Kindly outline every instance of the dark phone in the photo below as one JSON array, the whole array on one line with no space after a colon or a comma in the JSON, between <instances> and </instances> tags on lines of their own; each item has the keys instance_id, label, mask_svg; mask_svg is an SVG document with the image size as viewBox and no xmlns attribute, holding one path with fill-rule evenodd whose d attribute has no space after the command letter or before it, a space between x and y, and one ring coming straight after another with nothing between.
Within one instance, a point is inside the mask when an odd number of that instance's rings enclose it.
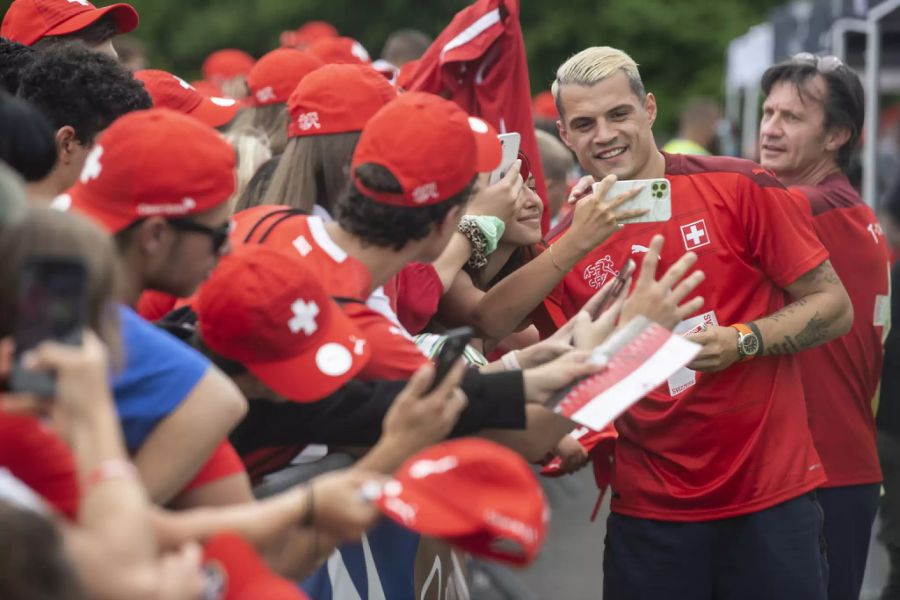
<instances>
[{"instance_id":1,"label":"dark phone","mask_svg":"<svg viewBox=\"0 0 900 600\"><path fill-rule=\"evenodd\" d=\"M17 306L17 317L14 334L16 347L13 367L10 379L10 390L52 396L55 392L55 379L51 373L30 371L21 366L21 355L47 340L78 346L82 341L82 331L86 323L87 313L87 271L83 262L77 259L56 257L33 257L26 262L19 275Z\"/></svg>"},{"instance_id":2,"label":"dark phone","mask_svg":"<svg viewBox=\"0 0 900 600\"><path fill-rule=\"evenodd\" d=\"M439 352L435 361L436 367L436 371L434 379L429 391L431 391L438 386L447 375L451 368L463 354L466 347L473 337L474 331L469 327L461 327L445 332L446 339Z\"/></svg>"},{"instance_id":3,"label":"dark phone","mask_svg":"<svg viewBox=\"0 0 900 600\"><path fill-rule=\"evenodd\" d=\"M631 259L629 259L616 277L615 281L610 289L609 293L603 299L595 312L590 318L596 319L614 303L621 295L626 290L624 289L628 278L632 276L636 268L636 263Z\"/></svg>"}]
</instances>

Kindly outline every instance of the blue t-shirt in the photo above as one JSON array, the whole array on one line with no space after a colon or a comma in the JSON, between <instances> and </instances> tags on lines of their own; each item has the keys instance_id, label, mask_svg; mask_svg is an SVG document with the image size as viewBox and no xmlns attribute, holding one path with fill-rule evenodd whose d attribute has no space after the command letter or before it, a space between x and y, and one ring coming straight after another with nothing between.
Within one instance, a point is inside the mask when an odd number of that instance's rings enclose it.
<instances>
[{"instance_id":1,"label":"blue t-shirt","mask_svg":"<svg viewBox=\"0 0 900 600\"><path fill-rule=\"evenodd\" d=\"M173 412L206 373L210 365L208 359L175 337L143 319L129 307L120 304L119 309L124 356L124 369L115 375L112 382L114 398L128 449L132 453L137 451L159 422Z\"/></svg>"}]
</instances>

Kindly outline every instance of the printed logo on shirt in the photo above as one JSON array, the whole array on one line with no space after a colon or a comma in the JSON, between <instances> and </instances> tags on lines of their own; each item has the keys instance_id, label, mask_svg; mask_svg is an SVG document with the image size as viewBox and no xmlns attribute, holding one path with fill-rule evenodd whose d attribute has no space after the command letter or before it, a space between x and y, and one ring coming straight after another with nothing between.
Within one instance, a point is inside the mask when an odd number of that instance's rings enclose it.
<instances>
[{"instance_id":1,"label":"printed logo on shirt","mask_svg":"<svg viewBox=\"0 0 900 600\"><path fill-rule=\"evenodd\" d=\"M876 223L870 223L867 227L867 229L872 236L875 243L879 243L879 236L883 237L884 233L882 228L880 224Z\"/></svg>"},{"instance_id":2,"label":"printed logo on shirt","mask_svg":"<svg viewBox=\"0 0 900 600\"><path fill-rule=\"evenodd\" d=\"M256 92L256 98L258 102L263 103L273 102L276 98L273 88L270 85L261 89Z\"/></svg>"},{"instance_id":3,"label":"printed logo on shirt","mask_svg":"<svg viewBox=\"0 0 900 600\"><path fill-rule=\"evenodd\" d=\"M294 316L288 321L288 326L292 333L296 334L302 330L306 336L312 335L318 328L316 321L320 309L314 301L306 302L301 299L297 299L290 307Z\"/></svg>"},{"instance_id":4,"label":"printed logo on shirt","mask_svg":"<svg viewBox=\"0 0 900 600\"><path fill-rule=\"evenodd\" d=\"M301 114L297 118L298 127L303 131L307 131L314 128L319 129L321 128L318 112L315 111Z\"/></svg>"},{"instance_id":5,"label":"printed logo on shirt","mask_svg":"<svg viewBox=\"0 0 900 600\"><path fill-rule=\"evenodd\" d=\"M432 199L436 199L439 197L437 185L435 182L430 182L417 187L412 192L413 201L419 204L422 204Z\"/></svg>"},{"instance_id":6,"label":"printed logo on shirt","mask_svg":"<svg viewBox=\"0 0 900 600\"><path fill-rule=\"evenodd\" d=\"M311 253L313 249L311 245L306 238L302 234L293 241L293 245L296 250L304 257Z\"/></svg>"},{"instance_id":7,"label":"printed logo on shirt","mask_svg":"<svg viewBox=\"0 0 900 600\"><path fill-rule=\"evenodd\" d=\"M610 276L615 278L618 274L618 271L614 269L614 264L610 254L604 257L599 259L584 269L583 276L584 281L593 289L600 289L605 283Z\"/></svg>"},{"instance_id":8,"label":"printed logo on shirt","mask_svg":"<svg viewBox=\"0 0 900 600\"><path fill-rule=\"evenodd\" d=\"M179 204L139 204L136 209L138 214L142 216L148 216L164 214L164 215L185 214L196 208L196 201L189 197L185 197Z\"/></svg>"},{"instance_id":9,"label":"printed logo on shirt","mask_svg":"<svg viewBox=\"0 0 900 600\"><path fill-rule=\"evenodd\" d=\"M649 253L649 248L645 246L636 244L631 245L631 254L645 253Z\"/></svg>"},{"instance_id":10,"label":"printed logo on shirt","mask_svg":"<svg viewBox=\"0 0 900 600\"><path fill-rule=\"evenodd\" d=\"M104 151L103 147L97 144L90 152L86 158L84 166L80 175L80 180L82 183L86 183L99 177L102 171L102 165L100 161Z\"/></svg>"},{"instance_id":11,"label":"printed logo on shirt","mask_svg":"<svg viewBox=\"0 0 900 600\"><path fill-rule=\"evenodd\" d=\"M680 227L681 233L686 250L691 250L711 244L707 226L704 219L698 220Z\"/></svg>"}]
</instances>

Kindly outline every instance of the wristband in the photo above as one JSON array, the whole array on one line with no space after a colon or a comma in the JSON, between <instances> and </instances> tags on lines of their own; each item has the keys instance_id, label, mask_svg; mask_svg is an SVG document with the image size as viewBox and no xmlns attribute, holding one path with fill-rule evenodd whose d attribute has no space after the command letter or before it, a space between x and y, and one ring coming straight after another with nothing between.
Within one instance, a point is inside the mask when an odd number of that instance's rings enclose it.
<instances>
[{"instance_id":1,"label":"wristband","mask_svg":"<svg viewBox=\"0 0 900 600\"><path fill-rule=\"evenodd\" d=\"M110 480L119 479L136 479L136 470L132 463L125 459L117 459L106 459L101 464L87 474L84 481L84 489L87 490Z\"/></svg>"},{"instance_id":2,"label":"wristband","mask_svg":"<svg viewBox=\"0 0 900 600\"><path fill-rule=\"evenodd\" d=\"M487 215L482 216L469 216L463 218L473 219L476 225L484 236L486 244L485 249L485 254L489 255L497 249L499 242L505 231L505 222L498 217Z\"/></svg>"},{"instance_id":3,"label":"wristband","mask_svg":"<svg viewBox=\"0 0 900 600\"><path fill-rule=\"evenodd\" d=\"M471 255L466 264L472 269L479 270L485 267L487 263L487 240L481 229L476 222L475 217L465 216L460 221L458 227L458 231L467 238L471 246Z\"/></svg>"},{"instance_id":4,"label":"wristband","mask_svg":"<svg viewBox=\"0 0 900 600\"><path fill-rule=\"evenodd\" d=\"M504 367L505 371L518 371L522 370L521 365L517 357L515 349L503 355L500 360Z\"/></svg>"}]
</instances>

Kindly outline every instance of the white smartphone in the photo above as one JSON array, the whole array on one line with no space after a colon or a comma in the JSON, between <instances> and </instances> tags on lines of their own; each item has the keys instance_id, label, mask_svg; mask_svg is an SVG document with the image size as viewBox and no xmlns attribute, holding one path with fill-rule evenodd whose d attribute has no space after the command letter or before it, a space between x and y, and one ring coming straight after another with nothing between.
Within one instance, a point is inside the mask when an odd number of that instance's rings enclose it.
<instances>
[{"instance_id":1,"label":"white smartphone","mask_svg":"<svg viewBox=\"0 0 900 600\"><path fill-rule=\"evenodd\" d=\"M521 142L521 137L519 133L512 132L497 135L502 147L502 156L500 166L490 174L489 184L492 185L496 183L502 178L517 159Z\"/></svg>"},{"instance_id":2,"label":"white smartphone","mask_svg":"<svg viewBox=\"0 0 900 600\"><path fill-rule=\"evenodd\" d=\"M648 212L641 216L622 221L626 223L663 222L671 219L671 184L666 178L637 180L627 180L619 181L613 185L607 195L607 199L612 199L639 186L644 186L638 195L619 206L617 212L633 209L646 209ZM596 191L600 183L594 183L594 190Z\"/></svg>"}]
</instances>

